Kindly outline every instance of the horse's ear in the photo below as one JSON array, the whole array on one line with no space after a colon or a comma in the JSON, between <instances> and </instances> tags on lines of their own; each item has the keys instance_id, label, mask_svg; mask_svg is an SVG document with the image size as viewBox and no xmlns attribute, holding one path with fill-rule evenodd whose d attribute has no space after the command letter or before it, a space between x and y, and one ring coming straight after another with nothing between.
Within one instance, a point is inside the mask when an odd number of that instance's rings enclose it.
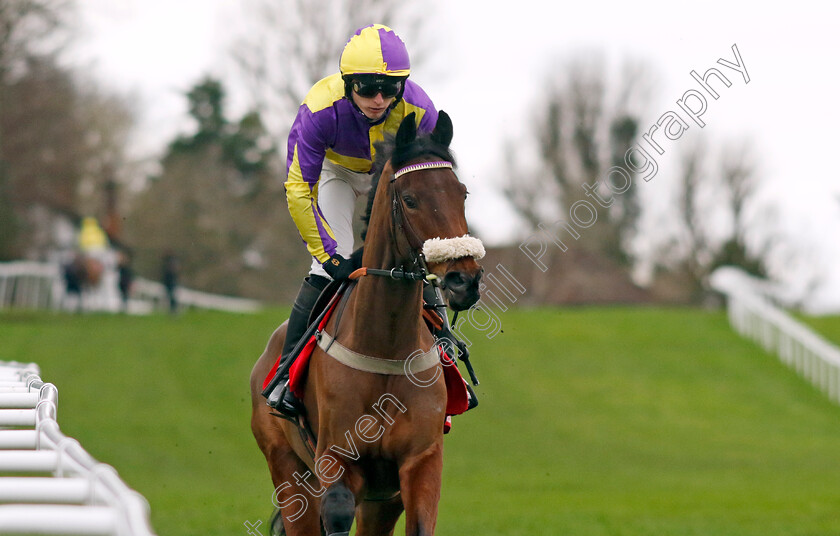
<instances>
[{"instance_id":1,"label":"horse's ear","mask_svg":"<svg viewBox=\"0 0 840 536\"><path fill-rule=\"evenodd\" d=\"M417 134L417 130L415 122L415 112L412 112L406 116L401 123L396 135L395 142L396 147L403 146L412 143L415 139Z\"/></svg>"},{"instance_id":2,"label":"horse's ear","mask_svg":"<svg viewBox=\"0 0 840 536\"><path fill-rule=\"evenodd\" d=\"M432 140L448 148L453 136L453 128L451 120L447 113L441 110L438 114L438 119L431 136Z\"/></svg>"}]
</instances>

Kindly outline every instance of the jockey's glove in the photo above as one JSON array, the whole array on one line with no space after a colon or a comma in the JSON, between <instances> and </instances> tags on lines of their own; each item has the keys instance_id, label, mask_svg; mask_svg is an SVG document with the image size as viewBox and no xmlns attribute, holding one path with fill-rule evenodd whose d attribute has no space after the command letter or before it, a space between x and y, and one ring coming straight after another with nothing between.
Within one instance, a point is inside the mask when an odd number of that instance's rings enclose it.
<instances>
[{"instance_id":1,"label":"jockey's glove","mask_svg":"<svg viewBox=\"0 0 840 536\"><path fill-rule=\"evenodd\" d=\"M322 263L322 266L327 273L333 280L340 281L348 279L354 269L353 263L349 260L336 253L329 258L326 262Z\"/></svg>"}]
</instances>

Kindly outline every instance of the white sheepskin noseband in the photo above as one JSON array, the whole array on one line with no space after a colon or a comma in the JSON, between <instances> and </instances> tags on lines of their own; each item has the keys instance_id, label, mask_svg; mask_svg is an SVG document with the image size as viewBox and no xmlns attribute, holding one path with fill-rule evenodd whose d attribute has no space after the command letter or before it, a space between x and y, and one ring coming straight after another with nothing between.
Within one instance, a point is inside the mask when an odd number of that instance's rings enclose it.
<instances>
[{"instance_id":1,"label":"white sheepskin noseband","mask_svg":"<svg viewBox=\"0 0 840 536\"><path fill-rule=\"evenodd\" d=\"M485 255L485 248L480 240L467 234L456 238L435 238L426 240L423 246L423 253L427 261L431 263L437 263L469 256L479 259Z\"/></svg>"}]
</instances>

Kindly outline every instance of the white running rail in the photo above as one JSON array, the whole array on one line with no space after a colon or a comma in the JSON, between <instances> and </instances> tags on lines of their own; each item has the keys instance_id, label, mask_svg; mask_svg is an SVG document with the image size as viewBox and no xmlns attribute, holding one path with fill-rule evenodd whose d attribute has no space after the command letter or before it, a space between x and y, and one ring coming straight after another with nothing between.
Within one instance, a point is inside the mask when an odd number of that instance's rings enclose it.
<instances>
[{"instance_id":1,"label":"white running rail","mask_svg":"<svg viewBox=\"0 0 840 536\"><path fill-rule=\"evenodd\" d=\"M726 295L729 321L736 332L761 344L767 351L776 353L782 361L826 394L832 401L840 403L840 349L774 305L761 291L767 287L765 282L733 267L721 267L711 275L710 282L714 289Z\"/></svg>"},{"instance_id":2,"label":"white running rail","mask_svg":"<svg viewBox=\"0 0 840 536\"><path fill-rule=\"evenodd\" d=\"M62 434L56 421L57 387L40 379L37 365L12 362L0 362L0 534L57 534L135 536L155 536L149 521L149 506L144 497L126 485L111 466L95 461L77 441Z\"/></svg>"},{"instance_id":3,"label":"white running rail","mask_svg":"<svg viewBox=\"0 0 840 536\"><path fill-rule=\"evenodd\" d=\"M48 309L60 309L67 306L67 297L61 268L58 264L23 261L0 263L0 310L7 308ZM251 313L259 310L261 306L259 302L248 299L212 294L178 286L176 290L177 301L181 307L217 310L238 313ZM156 310L167 310L169 306L165 288L161 283L141 278L135 278L129 307L130 311L146 313ZM116 312L120 310L120 306L116 286L94 298L87 296L82 300L85 307ZM116 275L105 279L115 285Z\"/></svg>"},{"instance_id":4,"label":"white running rail","mask_svg":"<svg viewBox=\"0 0 840 536\"><path fill-rule=\"evenodd\" d=\"M58 308L63 294L63 285L61 269L57 264L18 261L7 263L0 263L0 309L15 307L34 309Z\"/></svg>"}]
</instances>

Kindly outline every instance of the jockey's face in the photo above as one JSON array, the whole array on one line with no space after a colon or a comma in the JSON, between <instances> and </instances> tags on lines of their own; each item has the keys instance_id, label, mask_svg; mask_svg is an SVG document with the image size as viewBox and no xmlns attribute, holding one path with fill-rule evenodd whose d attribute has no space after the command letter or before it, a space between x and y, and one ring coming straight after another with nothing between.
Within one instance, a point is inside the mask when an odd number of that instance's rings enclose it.
<instances>
[{"instance_id":1,"label":"jockey's face","mask_svg":"<svg viewBox=\"0 0 840 536\"><path fill-rule=\"evenodd\" d=\"M374 121L382 118L396 98L394 97L384 98L381 92L376 93L373 97L361 97L356 91L352 91L352 97L354 102L367 118Z\"/></svg>"}]
</instances>

